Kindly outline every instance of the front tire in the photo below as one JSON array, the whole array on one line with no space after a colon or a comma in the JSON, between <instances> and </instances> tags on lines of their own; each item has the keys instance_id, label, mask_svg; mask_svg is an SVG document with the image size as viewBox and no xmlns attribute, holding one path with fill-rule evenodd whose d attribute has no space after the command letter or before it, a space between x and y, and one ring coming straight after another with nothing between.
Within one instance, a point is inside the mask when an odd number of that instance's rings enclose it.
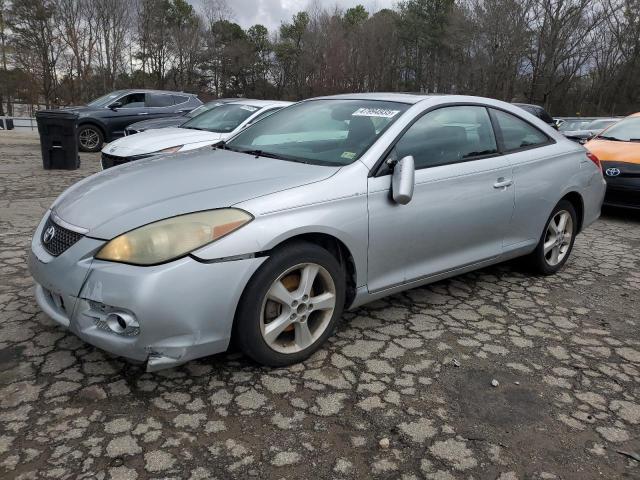
<instances>
[{"instance_id":1,"label":"front tire","mask_svg":"<svg viewBox=\"0 0 640 480\"><path fill-rule=\"evenodd\" d=\"M561 200L553 210L546 224L538 244L535 250L530 257L531 263L537 272L546 275L556 274L566 263L571 253L577 232L578 225L576 212L572 204L566 200Z\"/></svg>"},{"instance_id":2,"label":"front tire","mask_svg":"<svg viewBox=\"0 0 640 480\"><path fill-rule=\"evenodd\" d=\"M104 142L104 135L98 127L91 125L83 125L78 128L78 139L80 152L90 152L92 153L100 151Z\"/></svg>"},{"instance_id":3,"label":"front tire","mask_svg":"<svg viewBox=\"0 0 640 480\"><path fill-rule=\"evenodd\" d=\"M303 361L316 351L332 333L341 316L344 307L346 283L344 270L334 256L323 248L305 241L287 245L275 251L253 276L245 289L239 305L234 326L234 340L243 353L257 362L266 366L280 367Z\"/></svg>"}]
</instances>

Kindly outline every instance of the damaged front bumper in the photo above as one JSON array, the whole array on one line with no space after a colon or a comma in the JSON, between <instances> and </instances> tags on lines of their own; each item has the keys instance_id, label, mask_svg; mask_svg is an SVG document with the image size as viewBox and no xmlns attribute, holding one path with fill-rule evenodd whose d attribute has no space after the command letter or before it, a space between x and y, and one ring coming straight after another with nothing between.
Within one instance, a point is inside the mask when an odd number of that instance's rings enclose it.
<instances>
[{"instance_id":1,"label":"damaged front bumper","mask_svg":"<svg viewBox=\"0 0 640 480\"><path fill-rule=\"evenodd\" d=\"M34 236L28 267L36 283L36 300L43 311L55 321L88 343L118 356L147 363L147 371L154 371L179 365L193 359L225 351L228 347L236 307L246 283L265 258L249 258L223 262L205 263L189 257L154 267L142 267L95 260L92 256L105 242L87 237L83 238L58 257L50 256L40 243L43 222Z\"/></svg>"}]
</instances>

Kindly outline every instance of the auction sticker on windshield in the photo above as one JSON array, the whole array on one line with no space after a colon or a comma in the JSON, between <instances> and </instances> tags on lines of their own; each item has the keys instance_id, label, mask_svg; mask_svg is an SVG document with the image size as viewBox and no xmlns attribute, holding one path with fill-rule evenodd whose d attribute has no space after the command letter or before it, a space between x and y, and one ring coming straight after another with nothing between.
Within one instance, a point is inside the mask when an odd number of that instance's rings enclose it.
<instances>
[{"instance_id":1,"label":"auction sticker on windshield","mask_svg":"<svg viewBox=\"0 0 640 480\"><path fill-rule=\"evenodd\" d=\"M254 112L259 109L256 107L249 106L245 105L243 105L239 108L252 112Z\"/></svg>"},{"instance_id":2,"label":"auction sticker on windshield","mask_svg":"<svg viewBox=\"0 0 640 480\"><path fill-rule=\"evenodd\" d=\"M360 108L353 113L352 116L380 117L385 118L392 118L400 112L399 110L380 109L374 108Z\"/></svg>"}]
</instances>

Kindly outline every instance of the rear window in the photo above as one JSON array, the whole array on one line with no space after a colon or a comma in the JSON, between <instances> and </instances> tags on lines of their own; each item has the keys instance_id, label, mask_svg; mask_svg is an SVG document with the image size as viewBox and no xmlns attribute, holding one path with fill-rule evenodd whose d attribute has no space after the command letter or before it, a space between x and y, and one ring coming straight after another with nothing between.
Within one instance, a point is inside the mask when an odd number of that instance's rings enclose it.
<instances>
[{"instance_id":1,"label":"rear window","mask_svg":"<svg viewBox=\"0 0 640 480\"><path fill-rule=\"evenodd\" d=\"M151 107L164 107L171 106L174 104L173 95L163 94L151 93L147 95L146 106Z\"/></svg>"},{"instance_id":2,"label":"rear window","mask_svg":"<svg viewBox=\"0 0 640 480\"><path fill-rule=\"evenodd\" d=\"M492 109L492 112L497 122L502 134L502 138L505 151L512 151L532 147L546 145L549 141L548 136L532 125L514 115L508 113L503 111Z\"/></svg>"},{"instance_id":3,"label":"rear window","mask_svg":"<svg viewBox=\"0 0 640 480\"><path fill-rule=\"evenodd\" d=\"M175 104L179 104L188 102L190 99L190 97L181 95L173 95L174 100Z\"/></svg>"}]
</instances>

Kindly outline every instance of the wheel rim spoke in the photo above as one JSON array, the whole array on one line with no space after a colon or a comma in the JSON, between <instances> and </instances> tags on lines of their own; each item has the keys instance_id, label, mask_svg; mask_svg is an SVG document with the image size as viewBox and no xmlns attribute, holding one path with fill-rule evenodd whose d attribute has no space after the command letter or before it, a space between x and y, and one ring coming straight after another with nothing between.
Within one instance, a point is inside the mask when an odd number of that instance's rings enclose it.
<instances>
[{"instance_id":1,"label":"wheel rim spoke","mask_svg":"<svg viewBox=\"0 0 640 480\"><path fill-rule=\"evenodd\" d=\"M304 267L302 271L300 282L297 292L300 295L305 295L309 296L314 282L318 273L319 269L318 265L313 264L309 264Z\"/></svg>"},{"instance_id":2,"label":"wheel rim spoke","mask_svg":"<svg viewBox=\"0 0 640 480\"><path fill-rule=\"evenodd\" d=\"M275 342L280 335L294 320L290 318L289 312L282 314L274 320L264 326L264 335L265 341L269 344Z\"/></svg>"},{"instance_id":3,"label":"wheel rim spoke","mask_svg":"<svg viewBox=\"0 0 640 480\"><path fill-rule=\"evenodd\" d=\"M335 296L332 292L327 292L318 296L310 298L310 303L313 306L310 311L326 310L335 308Z\"/></svg>"},{"instance_id":4,"label":"wheel rim spoke","mask_svg":"<svg viewBox=\"0 0 640 480\"><path fill-rule=\"evenodd\" d=\"M271 287L268 292L267 297L283 305L290 305L293 300L293 296L280 280L277 280Z\"/></svg>"},{"instance_id":5,"label":"wheel rim spoke","mask_svg":"<svg viewBox=\"0 0 640 480\"><path fill-rule=\"evenodd\" d=\"M564 233L569 215L565 212L563 212L560 216L558 220L558 232Z\"/></svg>"},{"instance_id":6,"label":"wheel rim spoke","mask_svg":"<svg viewBox=\"0 0 640 480\"><path fill-rule=\"evenodd\" d=\"M313 336L306 321L302 322L295 323L295 342L298 347L302 349L306 348L313 343Z\"/></svg>"},{"instance_id":7,"label":"wheel rim spoke","mask_svg":"<svg viewBox=\"0 0 640 480\"><path fill-rule=\"evenodd\" d=\"M545 254L549 253L553 247L555 243L555 239L553 238L545 242L543 251L544 251Z\"/></svg>"}]
</instances>

